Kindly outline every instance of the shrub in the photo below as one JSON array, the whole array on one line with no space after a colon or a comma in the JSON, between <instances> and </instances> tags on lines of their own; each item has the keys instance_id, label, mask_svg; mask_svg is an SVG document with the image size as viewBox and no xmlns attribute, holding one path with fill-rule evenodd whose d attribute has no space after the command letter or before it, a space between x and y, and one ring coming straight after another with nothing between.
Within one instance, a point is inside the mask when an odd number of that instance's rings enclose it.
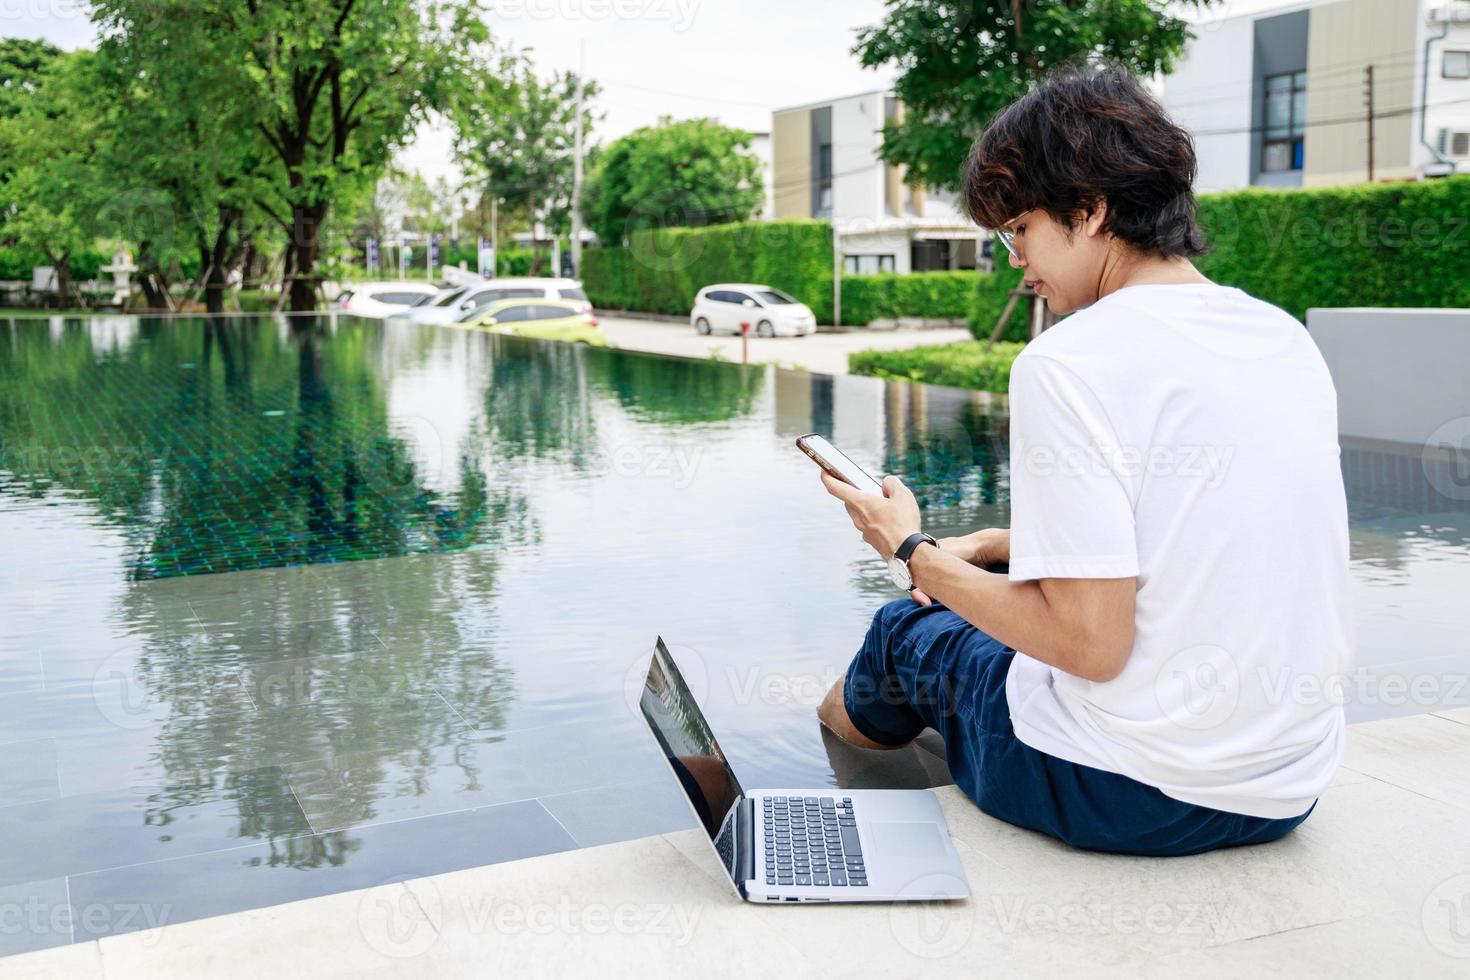
<instances>
[{"instance_id":1,"label":"shrub","mask_svg":"<svg viewBox=\"0 0 1470 980\"><path fill-rule=\"evenodd\" d=\"M40 252L17 246L0 246L0 280L19 280L29 283L32 278L33 267L51 265L50 261ZM73 254L70 259L70 275L73 283L98 277L100 266L111 263L111 255L95 248L86 248Z\"/></svg>"},{"instance_id":2,"label":"shrub","mask_svg":"<svg viewBox=\"0 0 1470 980\"><path fill-rule=\"evenodd\" d=\"M890 351L859 351L849 355L850 373L892 380L901 380L984 390L1003 394L1008 391L1011 364L1025 345L1015 342L998 342L990 352L985 351L983 341L968 341L963 343L920 347Z\"/></svg>"},{"instance_id":3,"label":"shrub","mask_svg":"<svg viewBox=\"0 0 1470 980\"><path fill-rule=\"evenodd\" d=\"M1470 307L1470 174L1440 180L1293 190L1250 189L1199 196L1199 216L1212 251L1195 261L1203 273L1219 284L1237 287L1304 320L1311 307ZM999 259L996 273L978 278L969 325L976 338L987 338L1006 301L1006 291L1021 280L1021 273ZM1026 304L1019 304L1001 337L1008 340L1027 339ZM997 241L994 254L1004 257L1003 247Z\"/></svg>"},{"instance_id":4,"label":"shrub","mask_svg":"<svg viewBox=\"0 0 1470 980\"><path fill-rule=\"evenodd\" d=\"M988 339L1009 300L1009 291L1019 285L1022 279L1022 270L1011 268L1003 258L997 258L997 267L993 273L977 275L967 324L973 336L982 341ZM1028 315L1030 300L1022 299L1017 302L1000 336L1001 340L1024 342L1029 338ZM997 240L994 245L995 255L1006 256L1004 248Z\"/></svg>"},{"instance_id":5,"label":"shrub","mask_svg":"<svg viewBox=\"0 0 1470 980\"><path fill-rule=\"evenodd\" d=\"M943 317L966 317L973 305L977 274L972 270L924 272L908 274L884 273L873 275L844 275L842 279L842 322L848 325L864 325L880 318L895 318L903 316L938 318Z\"/></svg>"},{"instance_id":6,"label":"shrub","mask_svg":"<svg viewBox=\"0 0 1470 980\"><path fill-rule=\"evenodd\" d=\"M1219 284L1236 286L1303 319L1310 307L1470 307L1470 179L1470 175L1429 181L1293 190L1252 189L1201 196L1199 216L1213 250L1197 261L1201 271Z\"/></svg>"},{"instance_id":7,"label":"shrub","mask_svg":"<svg viewBox=\"0 0 1470 980\"><path fill-rule=\"evenodd\" d=\"M635 230L628 246L604 246L583 251L582 281L591 301L598 307L687 315L699 288L718 282L752 282L772 285L811 307L819 323L832 322L832 259L830 223L824 221L794 220L731 223L700 228L676 227Z\"/></svg>"}]
</instances>

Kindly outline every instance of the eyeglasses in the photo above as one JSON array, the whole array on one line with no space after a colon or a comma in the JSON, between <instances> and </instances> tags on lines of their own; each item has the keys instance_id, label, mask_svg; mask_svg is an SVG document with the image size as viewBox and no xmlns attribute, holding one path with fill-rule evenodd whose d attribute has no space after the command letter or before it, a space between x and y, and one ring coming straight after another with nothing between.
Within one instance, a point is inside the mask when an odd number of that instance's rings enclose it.
<instances>
[{"instance_id":1,"label":"eyeglasses","mask_svg":"<svg viewBox=\"0 0 1470 980\"><path fill-rule=\"evenodd\" d=\"M1019 260L1022 256L1016 244L1014 232L1005 230L1005 226L1012 224L1030 211L1028 210L1003 223L1002 227L996 229L996 233L1011 255Z\"/></svg>"}]
</instances>

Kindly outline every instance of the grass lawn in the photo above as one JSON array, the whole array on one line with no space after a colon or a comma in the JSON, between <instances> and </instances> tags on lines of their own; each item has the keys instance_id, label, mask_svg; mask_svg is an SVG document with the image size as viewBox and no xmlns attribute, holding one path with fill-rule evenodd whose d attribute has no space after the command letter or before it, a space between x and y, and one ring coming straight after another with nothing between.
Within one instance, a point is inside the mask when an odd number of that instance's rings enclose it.
<instances>
[{"instance_id":1,"label":"grass lawn","mask_svg":"<svg viewBox=\"0 0 1470 980\"><path fill-rule=\"evenodd\" d=\"M853 374L982 390L1003 394L1008 391L1011 364L1025 345L1018 342L999 342L987 353L983 341L967 341L953 344L917 347L890 351L868 350L849 354L849 370Z\"/></svg>"}]
</instances>

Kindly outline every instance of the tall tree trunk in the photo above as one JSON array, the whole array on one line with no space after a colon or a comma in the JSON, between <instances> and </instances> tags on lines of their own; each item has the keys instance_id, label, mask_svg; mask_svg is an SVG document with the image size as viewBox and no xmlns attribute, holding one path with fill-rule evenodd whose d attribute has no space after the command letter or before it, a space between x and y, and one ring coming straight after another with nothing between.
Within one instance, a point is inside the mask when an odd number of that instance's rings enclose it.
<instances>
[{"instance_id":1,"label":"tall tree trunk","mask_svg":"<svg viewBox=\"0 0 1470 980\"><path fill-rule=\"evenodd\" d=\"M148 310L167 310L169 305L167 295L160 286L163 281L161 265L158 260L154 243L148 239L139 242L137 265L141 289L143 293L145 305Z\"/></svg>"},{"instance_id":2,"label":"tall tree trunk","mask_svg":"<svg viewBox=\"0 0 1470 980\"><path fill-rule=\"evenodd\" d=\"M210 313L222 313L224 309L224 293L228 286L228 276L237 252L231 245L234 228L239 216L238 210L221 204L218 209L218 222L216 234L211 248L200 247L204 263L205 275L204 287L206 310Z\"/></svg>"},{"instance_id":3,"label":"tall tree trunk","mask_svg":"<svg viewBox=\"0 0 1470 980\"><path fill-rule=\"evenodd\" d=\"M289 265L293 273L290 285L290 311L295 312L312 312L316 311L317 293L316 264L319 257L320 247L319 232L327 207L325 201L299 206L293 209L293 229L288 252L291 259Z\"/></svg>"},{"instance_id":4,"label":"tall tree trunk","mask_svg":"<svg viewBox=\"0 0 1470 980\"><path fill-rule=\"evenodd\" d=\"M69 256L63 256L53 264L58 288L58 309L65 309L71 294L71 277L69 265Z\"/></svg>"},{"instance_id":5,"label":"tall tree trunk","mask_svg":"<svg viewBox=\"0 0 1470 980\"><path fill-rule=\"evenodd\" d=\"M240 265L242 277L241 290L249 290L257 288L259 256L254 243L254 236L247 231L242 236L239 246L241 253L241 261Z\"/></svg>"}]
</instances>

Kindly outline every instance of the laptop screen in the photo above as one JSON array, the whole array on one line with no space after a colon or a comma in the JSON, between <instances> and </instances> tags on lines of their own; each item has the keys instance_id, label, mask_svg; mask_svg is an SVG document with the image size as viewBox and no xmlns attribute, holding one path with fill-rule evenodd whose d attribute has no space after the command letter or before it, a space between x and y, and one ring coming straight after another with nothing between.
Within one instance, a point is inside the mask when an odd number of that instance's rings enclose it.
<instances>
[{"instance_id":1,"label":"laptop screen","mask_svg":"<svg viewBox=\"0 0 1470 980\"><path fill-rule=\"evenodd\" d=\"M640 701L641 711L711 839L716 839L731 808L744 794L670 654L660 637L656 645Z\"/></svg>"}]
</instances>

